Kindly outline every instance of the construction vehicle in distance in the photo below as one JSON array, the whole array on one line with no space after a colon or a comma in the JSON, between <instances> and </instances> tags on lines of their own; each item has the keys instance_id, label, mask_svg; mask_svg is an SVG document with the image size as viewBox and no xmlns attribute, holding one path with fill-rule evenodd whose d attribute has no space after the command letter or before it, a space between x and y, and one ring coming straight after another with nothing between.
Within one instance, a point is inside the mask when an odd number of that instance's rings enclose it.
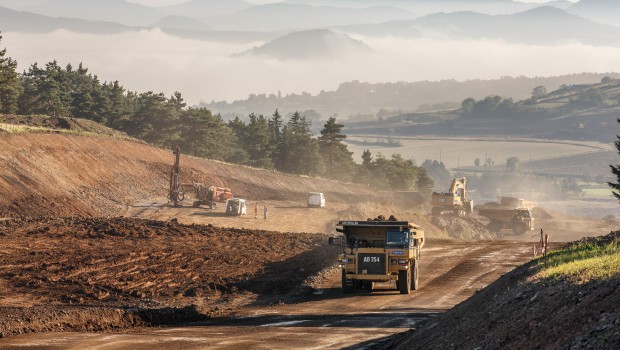
<instances>
[{"instance_id":1,"label":"construction vehicle in distance","mask_svg":"<svg viewBox=\"0 0 620 350\"><path fill-rule=\"evenodd\" d=\"M233 198L234 196L231 190L227 188L212 186L205 186L201 184L194 184L193 186L195 190L195 200L193 203L193 207L198 207L202 205L205 205L212 209L216 208L216 202L225 202L229 199Z\"/></svg>"},{"instance_id":2,"label":"construction vehicle in distance","mask_svg":"<svg viewBox=\"0 0 620 350\"><path fill-rule=\"evenodd\" d=\"M246 215L247 211L246 199L236 198L232 198L227 200L226 205L226 215L235 216L237 216Z\"/></svg>"},{"instance_id":3,"label":"construction vehicle in distance","mask_svg":"<svg viewBox=\"0 0 620 350\"><path fill-rule=\"evenodd\" d=\"M308 197L307 205L310 209L311 207L324 208L325 206L326 200L324 194L319 192L309 192Z\"/></svg>"},{"instance_id":4,"label":"construction vehicle in distance","mask_svg":"<svg viewBox=\"0 0 620 350\"><path fill-rule=\"evenodd\" d=\"M431 212L433 216L440 216L443 212L448 211L452 212L457 215L462 216L466 214L471 214L473 211L473 200L467 200L466 178L465 177L458 179L453 179L448 192L432 192L431 203L432 207Z\"/></svg>"},{"instance_id":5,"label":"construction vehicle in distance","mask_svg":"<svg viewBox=\"0 0 620 350\"><path fill-rule=\"evenodd\" d=\"M535 202L525 200L520 198L510 197L499 197L499 203L487 203L478 209L478 215L488 218L490 221L487 226L491 232L499 232L503 229L511 229L516 234L522 234L530 230L534 230L534 219L530 210L536 206Z\"/></svg>"},{"instance_id":6,"label":"construction vehicle in distance","mask_svg":"<svg viewBox=\"0 0 620 350\"><path fill-rule=\"evenodd\" d=\"M169 188L168 199L172 202L174 207L178 206L178 203L184 200L184 191L182 188L180 181L180 148L178 146L173 152L175 158L175 163L171 169L169 181Z\"/></svg>"},{"instance_id":7,"label":"construction vehicle in distance","mask_svg":"<svg viewBox=\"0 0 620 350\"><path fill-rule=\"evenodd\" d=\"M374 282L386 282L395 281L397 288L401 294L408 294L419 287L418 280L418 271L420 252L424 244L424 231L417 226L406 221L340 221L337 225L343 227L336 230L344 235L329 238L329 245L336 245L340 246L339 266L342 270L342 288L344 293L351 293L358 289L372 290Z\"/></svg>"},{"instance_id":8,"label":"construction vehicle in distance","mask_svg":"<svg viewBox=\"0 0 620 350\"><path fill-rule=\"evenodd\" d=\"M197 183L190 184L188 183L181 183L180 178L180 148L177 146L173 153L175 157L175 162L170 173L168 199L176 208L185 198L185 193L193 191L195 194L195 200L192 205L197 208L201 205L207 205L210 209L214 209L216 206L216 202L226 202L228 199L233 198L233 194L230 189L213 186L208 186Z\"/></svg>"},{"instance_id":9,"label":"construction vehicle in distance","mask_svg":"<svg viewBox=\"0 0 620 350\"><path fill-rule=\"evenodd\" d=\"M500 207L496 208L480 208L478 214L491 220L487 226L491 232L499 232L503 229L511 229L516 234L522 234L529 230L534 230L534 219L529 209L527 208L503 208Z\"/></svg>"}]
</instances>

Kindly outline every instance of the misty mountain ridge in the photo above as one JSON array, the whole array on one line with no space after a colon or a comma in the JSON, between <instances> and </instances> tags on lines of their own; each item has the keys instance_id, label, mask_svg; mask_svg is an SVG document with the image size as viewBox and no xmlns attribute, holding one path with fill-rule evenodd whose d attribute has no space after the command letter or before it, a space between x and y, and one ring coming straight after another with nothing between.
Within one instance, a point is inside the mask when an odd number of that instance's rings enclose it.
<instances>
[{"instance_id":1,"label":"misty mountain ridge","mask_svg":"<svg viewBox=\"0 0 620 350\"><path fill-rule=\"evenodd\" d=\"M296 4L275 3L252 7L229 16L209 18L209 23L215 28L223 30L259 30L264 31L303 30L351 24L378 23L391 20L416 18L414 14L405 10L387 6L381 6L357 9L344 7L322 6L315 6Z\"/></svg>"},{"instance_id":2,"label":"misty mountain ridge","mask_svg":"<svg viewBox=\"0 0 620 350\"><path fill-rule=\"evenodd\" d=\"M620 26L620 1L614 0L580 0L579 2L571 6L568 11L577 15L595 20L596 21L616 26Z\"/></svg>"},{"instance_id":3,"label":"misty mountain ridge","mask_svg":"<svg viewBox=\"0 0 620 350\"><path fill-rule=\"evenodd\" d=\"M25 9L31 12L52 17L60 17L82 19L94 21L100 21L115 22L130 26L145 26L158 20L163 17L162 13L153 8L121 0L48 0L40 4L31 6Z\"/></svg>"},{"instance_id":4,"label":"misty mountain ridge","mask_svg":"<svg viewBox=\"0 0 620 350\"><path fill-rule=\"evenodd\" d=\"M389 35L415 38L428 37L440 39L502 39L506 41L527 44L559 44L574 41L578 41L587 45L620 46L620 27L597 23L581 17L571 14L564 10L549 6L541 6L524 12L508 15L489 15L471 12L438 13L429 15L410 21L394 21L373 25L348 26L338 27L342 31L364 35L379 36Z\"/></svg>"},{"instance_id":5,"label":"misty mountain ridge","mask_svg":"<svg viewBox=\"0 0 620 350\"><path fill-rule=\"evenodd\" d=\"M194 18L176 15L171 15L166 17L165 17L154 23L149 26L152 27L174 29L180 29L196 31L208 31L212 29L201 20Z\"/></svg>"},{"instance_id":6,"label":"misty mountain ridge","mask_svg":"<svg viewBox=\"0 0 620 350\"><path fill-rule=\"evenodd\" d=\"M243 56L251 55L262 56L284 60L335 59L342 57L370 53L372 50L362 42L351 38L345 34L322 29L316 29L314 30L302 31L294 32L273 40L261 46L253 48L238 55Z\"/></svg>"},{"instance_id":7,"label":"misty mountain ridge","mask_svg":"<svg viewBox=\"0 0 620 350\"><path fill-rule=\"evenodd\" d=\"M243 0L192 0L178 4L162 7L158 7L157 9L169 15L173 15L200 18L211 18L217 16L231 15L257 5Z\"/></svg>"},{"instance_id":8,"label":"misty mountain ridge","mask_svg":"<svg viewBox=\"0 0 620 350\"><path fill-rule=\"evenodd\" d=\"M69 18L56 18L23 11L16 11L0 6L0 20L1 26L0 30L6 32L10 31L28 33L44 33L51 32L62 29L75 32L98 34L113 34L138 30L134 27L129 27L118 23Z\"/></svg>"}]
</instances>

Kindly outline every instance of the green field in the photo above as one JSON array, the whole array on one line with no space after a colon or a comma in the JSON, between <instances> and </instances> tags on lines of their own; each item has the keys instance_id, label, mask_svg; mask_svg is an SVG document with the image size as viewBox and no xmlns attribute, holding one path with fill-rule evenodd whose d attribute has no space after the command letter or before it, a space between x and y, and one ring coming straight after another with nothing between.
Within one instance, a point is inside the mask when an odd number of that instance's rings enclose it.
<instances>
[{"instance_id":1,"label":"green field","mask_svg":"<svg viewBox=\"0 0 620 350\"><path fill-rule=\"evenodd\" d=\"M526 170L526 164L530 161L537 162L576 156L581 156L613 151L613 145L596 142L563 141L559 140L521 139L427 138L392 137L392 141L399 146L393 147L382 144L372 144L377 140L377 136L349 136L348 139L358 142L348 144L349 150L354 152L354 158L357 162L361 162L361 155L364 149L369 149L373 155L380 153L388 157L395 153L399 153L406 159L411 159L420 164L427 159L443 161L447 168L473 167L475 160L479 158L481 166L485 163L485 159L491 159L497 168L505 166L507 158L518 157L523 169ZM598 164L589 164L583 169L575 169L570 172L580 175L600 166L605 174L609 173L609 163L605 162ZM568 164L558 164L559 168Z\"/></svg>"},{"instance_id":2,"label":"green field","mask_svg":"<svg viewBox=\"0 0 620 350\"><path fill-rule=\"evenodd\" d=\"M586 189L582 189L584 198L601 199L609 199L613 198L612 191L610 188L584 188Z\"/></svg>"}]
</instances>

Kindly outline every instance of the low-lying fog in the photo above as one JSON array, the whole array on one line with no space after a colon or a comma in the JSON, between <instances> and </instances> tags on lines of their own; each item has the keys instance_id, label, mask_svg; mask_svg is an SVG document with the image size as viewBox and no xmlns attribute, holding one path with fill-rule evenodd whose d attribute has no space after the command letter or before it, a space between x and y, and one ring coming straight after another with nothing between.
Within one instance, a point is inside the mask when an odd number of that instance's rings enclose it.
<instances>
[{"instance_id":1,"label":"low-lying fog","mask_svg":"<svg viewBox=\"0 0 620 350\"><path fill-rule=\"evenodd\" d=\"M2 47L7 47L7 55L17 60L20 72L36 61L41 66L55 59L63 66L69 63L76 67L80 62L103 81L119 80L129 90L141 92L154 91L169 95L179 90L189 104L196 104L201 101L245 99L250 93L284 94L307 92L315 94L323 90L335 90L340 83L347 81L389 82L452 79L491 79L503 76L546 76L585 72L603 72L620 71L620 47L594 47L575 42L554 46L530 46L491 40L446 40L354 37L369 46L374 52L364 55L352 55L304 61L294 60L278 60L266 57L230 56L263 44L259 42L248 44L228 44L177 38L155 29L115 35L96 35L59 31L47 34L30 34L3 32Z\"/></svg>"}]
</instances>

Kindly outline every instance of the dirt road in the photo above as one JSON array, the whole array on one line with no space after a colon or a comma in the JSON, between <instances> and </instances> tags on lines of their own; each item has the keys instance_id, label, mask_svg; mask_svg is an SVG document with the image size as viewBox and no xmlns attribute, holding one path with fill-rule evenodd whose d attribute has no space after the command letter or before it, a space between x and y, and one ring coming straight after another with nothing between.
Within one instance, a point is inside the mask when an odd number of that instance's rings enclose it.
<instances>
[{"instance_id":1,"label":"dirt road","mask_svg":"<svg viewBox=\"0 0 620 350\"><path fill-rule=\"evenodd\" d=\"M472 242L441 240L430 240L423 252L420 281L421 289L410 295L401 295L390 285L378 285L373 292L344 295L340 290L338 270L332 269L327 278L305 299L291 305L261 306L248 306L230 315L192 324L186 327L153 329L122 334L53 333L18 336L0 340L0 348L43 349L81 349L85 348L108 349L198 349L207 347L217 349L238 349L242 348L277 349L339 348L376 342L385 336L419 327L432 318L467 298L502 274L529 259L532 246L523 243L506 241L486 241Z\"/></svg>"}]
</instances>

